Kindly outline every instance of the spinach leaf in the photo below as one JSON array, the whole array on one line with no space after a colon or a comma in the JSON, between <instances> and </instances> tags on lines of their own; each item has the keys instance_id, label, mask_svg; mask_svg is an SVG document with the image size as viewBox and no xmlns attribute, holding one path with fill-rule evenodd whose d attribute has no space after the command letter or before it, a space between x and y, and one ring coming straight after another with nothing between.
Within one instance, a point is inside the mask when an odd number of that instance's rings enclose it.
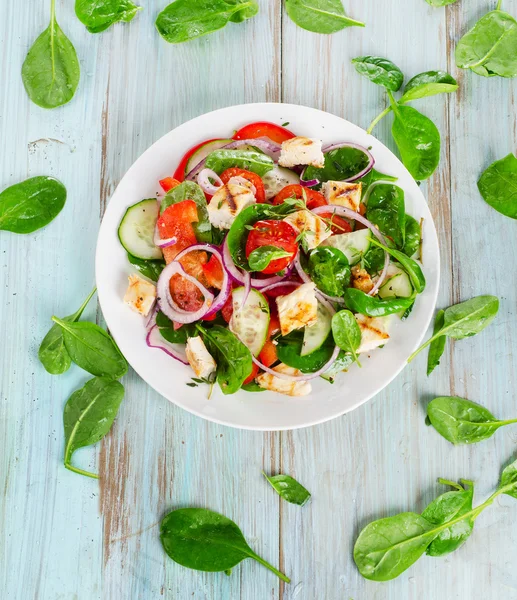
<instances>
[{"instance_id":1,"label":"spinach leaf","mask_svg":"<svg viewBox=\"0 0 517 600\"><path fill-rule=\"evenodd\" d=\"M358 289L352 288L348 288L345 292L344 297L346 305L352 311L371 317L379 317L391 315L407 309L414 303L414 297L404 298L391 298L381 299L378 297L372 297Z\"/></svg>"},{"instance_id":2,"label":"spinach leaf","mask_svg":"<svg viewBox=\"0 0 517 600\"><path fill-rule=\"evenodd\" d=\"M455 54L456 65L461 68L470 69L480 75L487 77L496 75L511 78L517 76L517 21L509 14L500 10L495 10L482 17L459 41L456 47Z\"/></svg>"},{"instance_id":3,"label":"spinach leaf","mask_svg":"<svg viewBox=\"0 0 517 600\"><path fill-rule=\"evenodd\" d=\"M226 26L229 21L240 22L257 14L259 9L255 0L175 0L160 12L156 20L156 27L161 36L169 43L180 43L192 40L216 31Z\"/></svg>"},{"instance_id":4,"label":"spinach leaf","mask_svg":"<svg viewBox=\"0 0 517 600\"><path fill-rule=\"evenodd\" d=\"M384 250L399 262L402 267L407 273L416 292L420 293L424 291L426 285L426 281L420 266L416 261L409 257L404 253L398 250L382 245L377 239L372 237L371 240L371 244Z\"/></svg>"},{"instance_id":5,"label":"spinach leaf","mask_svg":"<svg viewBox=\"0 0 517 600\"><path fill-rule=\"evenodd\" d=\"M65 438L64 466L70 470L83 475L99 479L97 475L72 466L71 461L73 453L80 448L94 444L103 438L109 431L117 414L119 407L124 395L124 387L118 382L106 377L97 377L87 382L84 387L73 393L65 406L63 415Z\"/></svg>"},{"instance_id":6,"label":"spinach leaf","mask_svg":"<svg viewBox=\"0 0 517 600\"><path fill-rule=\"evenodd\" d=\"M327 371L326 371L320 376L326 380L330 383L334 383L335 378L337 374L348 369L354 362L354 360L351 354L347 353L342 350L340 350L337 358Z\"/></svg>"},{"instance_id":7,"label":"spinach leaf","mask_svg":"<svg viewBox=\"0 0 517 600\"><path fill-rule=\"evenodd\" d=\"M421 229L420 225L416 219L409 215L405 215L405 239L402 251L405 254L409 257L412 257L419 251L421 242Z\"/></svg>"},{"instance_id":8,"label":"spinach leaf","mask_svg":"<svg viewBox=\"0 0 517 600\"><path fill-rule=\"evenodd\" d=\"M173 188L166 194L162 200L159 213L163 213L170 205L176 204L185 200L191 200L195 202L197 208L198 222L192 224L198 241L201 242L212 242L212 228L209 218L206 198L202 190L198 184L190 181L185 181Z\"/></svg>"},{"instance_id":9,"label":"spinach leaf","mask_svg":"<svg viewBox=\"0 0 517 600\"><path fill-rule=\"evenodd\" d=\"M196 508L184 508L175 510L166 515L161 523L160 532L160 538L164 549L170 558L182 566L200 571L215 572L229 571L247 557L257 561L277 575L281 580L289 583L290 579L260 557L250 548L238 526L225 516L206 509Z\"/></svg>"},{"instance_id":10,"label":"spinach leaf","mask_svg":"<svg viewBox=\"0 0 517 600\"><path fill-rule=\"evenodd\" d=\"M392 176L384 174L380 172L374 168L369 171L369 173L356 182L362 184L362 198L364 199L370 187L375 183L379 181L388 182L392 182L397 181L397 177Z\"/></svg>"},{"instance_id":11,"label":"spinach leaf","mask_svg":"<svg viewBox=\"0 0 517 600\"><path fill-rule=\"evenodd\" d=\"M401 156L402 161L414 179L419 180L424 180L430 177L438 166L440 155L440 134L435 124L428 118L412 107L398 104L389 91L391 106L395 116L392 127L392 134Z\"/></svg>"},{"instance_id":12,"label":"spinach leaf","mask_svg":"<svg viewBox=\"0 0 517 600\"><path fill-rule=\"evenodd\" d=\"M194 337L196 334L194 325L189 324L185 324L176 330L172 321L170 321L166 315L159 311L156 316L156 324L163 338L173 344L180 343L186 344L188 337Z\"/></svg>"},{"instance_id":13,"label":"spinach leaf","mask_svg":"<svg viewBox=\"0 0 517 600\"><path fill-rule=\"evenodd\" d=\"M458 1L456 0L426 0L427 3L434 7L440 7L452 4Z\"/></svg>"},{"instance_id":14,"label":"spinach leaf","mask_svg":"<svg viewBox=\"0 0 517 600\"><path fill-rule=\"evenodd\" d=\"M52 320L62 328L65 346L68 353L73 362L83 369L97 376L105 376L115 379L122 377L127 371L127 362L110 335L105 331L95 324L88 322L81 322L75 323L66 321L53 316Z\"/></svg>"},{"instance_id":15,"label":"spinach leaf","mask_svg":"<svg viewBox=\"0 0 517 600\"><path fill-rule=\"evenodd\" d=\"M323 34L331 34L348 27L354 26L365 27L364 23L352 19L346 16L341 0L285 0L285 7L288 15L295 24L304 29L313 32Z\"/></svg>"},{"instance_id":16,"label":"spinach leaf","mask_svg":"<svg viewBox=\"0 0 517 600\"><path fill-rule=\"evenodd\" d=\"M301 506L305 505L311 496L307 489L290 476L286 475L267 476L263 471L264 476L276 492L287 502Z\"/></svg>"},{"instance_id":17,"label":"spinach leaf","mask_svg":"<svg viewBox=\"0 0 517 600\"><path fill-rule=\"evenodd\" d=\"M127 255L129 262L136 267L139 272L153 281L157 281L162 271L165 266L165 261L161 260L148 260L139 258L132 255L128 252Z\"/></svg>"},{"instance_id":18,"label":"spinach leaf","mask_svg":"<svg viewBox=\"0 0 517 600\"><path fill-rule=\"evenodd\" d=\"M0 195L0 230L5 230L21 234L31 233L49 224L61 211L65 203L67 194L66 189L62 183L53 178L45 176L36 176L6 188Z\"/></svg>"},{"instance_id":19,"label":"spinach leaf","mask_svg":"<svg viewBox=\"0 0 517 600\"><path fill-rule=\"evenodd\" d=\"M440 525L455 520L456 522L448 528L444 530L431 542L426 551L426 555L436 557L443 556L456 550L466 541L473 531L474 521L473 517L458 521L457 518L472 511L473 505L474 484L470 481L462 481L463 486L440 478L439 483L452 486L455 490L443 494L430 503L422 513L422 517L435 525Z\"/></svg>"},{"instance_id":20,"label":"spinach leaf","mask_svg":"<svg viewBox=\"0 0 517 600\"><path fill-rule=\"evenodd\" d=\"M502 214L513 219L517 219L517 158L511 153L506 157L491 164L482 174L478 182L478 188L484 200L493 208Z\"/></svg>"},{"instance_id":21,"label":"spinach leaf","mask_svg":"<svg viewBox=\"0 0 517 600\"><path fill-rule=\"evenodd\" d=\"M427 375L429 376L440 363L440 359L444 352L446 343L446 336L439 336L430 344L427 365ZM435 320L433 335L437 334L443 327L444 323L444 310L440 310L437 314Z\"/></svg>"},{"instance_id":22,"label":"spinach leaf","mask_svg":"<svg viewBox=\"0 0 517 600\"><path fill-rule=\"evenodd\" d=\"M517 423L517 419L500 421L495 418L490 411L477 403L457 397L437 397L427 405L427 415L434 428L448 441L456 445L476 443L489 438L501 427L513 423Z\"/></svg>"},{"instance_id":23,"label":"spinach leaf","mask_svg":"<svg viewBox=\"0 0 517 600\"><path fill-rule=\"evenodd\" d=\"M58 25L55 15L55 0L51 0L51 8L50 23L47 29L38 37L29 51L22 66L22 78L25 89L30 99L38 106L49 109L58 107L70 101L74 95L80 79L80 67L75 48Z\"/></svg>"},{"instance_id":24,"label":"spinach leaf","mask_svg":"<svg viewBox=\"0 0 517 600\"><path fill-rule=\"evenodd\" d=\"M369 163L369 158L362 149L348 146L344 146L325 153L324 158L324 167L320 168L309 165L305 168L303 178L307 180L317 179L321 183L331 180L341 181L346 180L359 173L367 167Z\"/></svg>"},{"instance_id":25,"label":"spinach leaf","mask_svg":"<svg viewBox=\"0 0 517 600\"><path fill-rule=\"evenodd\" d=\"M446 336L456 339L461 339L475 335L487 327L494 319L497 314L499 307L499 301L497 297L488 295L483 295L447 308L444 313L444 322L443 327L421 346L407 359L409 363L425 348L441 336Z\"/></svg>"},{"instance_id":26,"label":"spinach leaf","mask_svg":"<svg viewBox=\"0 0 517 600\"><path fill-rule=\"evenodd\" d=\"M361 266L367 270L370 275L375 275L380 272L383 268L385 261L385 254L383 250L375 246L370 245L370 247L367 251L363 256L361 262Z\"/></svg>"},{"instance_id":27,"label":"spinach leaf","mask_svg":"<svg viewBox=\"0 0 517 600\"><path fill-rule=\"evenodd\" d=\"M359 57L352 60L354 67L358 73L364 76L374 83L382 86L387 89L395 92L399 90L403 82L404 76L399 67L389 60L382 57L367 56Z\"/></svg>"},{"instance_id":28,"label":"spinach leaf","mask_svg":"<svg viewBox=\"0 0 517 600\"><path fill-rule=\"evenodd\" d=\"M262 271L268 267L271 261L292 256L292 254L280 248L273 246L261 246L251 252L248 258L248 262L249 266L252 271Z\"/></svg>"},{"instance_id":29,"label":"spinach leaf","mask_svg":"<svg viewBox=\"0 0 517 600\"><path fill-rule=\"evenodd\" d=\"M342 350L351 354L354 361L358 362L357 350L361 343L361 330L353 314L348 310L341 310L333 315L332 320L332 332L335 343Z\"/></svg>"},{"instance_id":30,"label":"spinach leaf","mask_svg":"<svg viewBox=\"0 0 517 600\"><path fill-rule=\"evenodd\" d=\"M367 201L367 208L366 217L385 235L391 238L398 247L403 247L405 242L406 219L405 210L404 191L396 185L385 183L380 183L371 188Z\"/></svg>"},{"instance_id":31,"label":"spinach leaf","mask_svg":"<svg viewBox=\"0 0 517 600\"><path fill-rule=\"evenodd\" d=\"M266 391L266 389L261 387L254 381L251 382L247 384L243 384L241 388L243 391L252 392L262 392Z\"/></svg>"},{"instance_id":32,"label":"spinach leaf","mask_svg":"<svg viewBox=\"0 0 517 600\"><path fill-rule=\"evenodd\" d=\"M64 342L63 330L58 324L54 324L50 329L43 339L39 348L38 355L40 361L48 373L52 374L61 374L67 371L71 364L71 359L66 349ZM77 322L81 316L84 310L96 291L95 287L76 312L62 320L69 322Z\"/></svg>"},{"instance_id":33,"label":"spinach leaf","mask_svg":"<svg viewBox=\"0 0 517 600\"><path fill-rule=\"evenodd\" d=\"M76 16L86 27L90 33L98 33L107 29L113 24L120 21L125 22L130 22L142 7L136 5L130 0L76 0L75 7Z\"/></svg>"},{"instance_id":34,"label":"spinach leaf","mask_svg":"<svg viewBox=\"0 0 517 600\"><path fill-rule=\"evenodd\" d=\"M244 382L251 373L253 364L251 354L248 348L229 330L224 327L217 325L208 329L197 324L197 328L202 334L203 338L208 350L215 360L217 364L217 381L221 389L224 394L232 394L238 391L242 386Z\"/></svg>"},{"instance_id":35,"label":"spinach leaf","mask_svg":"<svg viewBox=\"0 0 517 600\"><path fill-rule=\"evenodd\" d=\"M295 331L286 336L278 338L277 350L278 358L282 363L297 369L305 373L315 372L325 365L330 359L333 353L335 345L330 335L321 347L307 355L302 356L301 353L303 342L303 333L299 331Z\"/></svg>"},{"instance_id":36,"label":"spinach leaf","mask_svg":"<svg viewBox=\"0 0 517 600\"><path fill-rule=\"evenodd\" d=\"M211 169L219 174L229 168L236 167L254 172L261 177L274 168L275 164L273 160L268 156L260 152L251 150L234 150L222 149L211 152L206 159L206 168Z\"/></svg>"},{"instance_id":37,"label":"spinach leaf","mask_svg":"<svg viewBox=\"0 0 517 600\"><path fill-rule=\"evenodd\" d=\"M503 471L500 484L498 488L498 492L517 498L517 461L516 461L506 467Z\"/></svg>"},{"instance_id":38,"label":"spinach leaf","mask_svg":"<svg viewBox=\"0 0 517 600\"><path fill-rule=\"evenodd\" d=\"M307 271L319 290L328 295L339 297L343 295L345 290L350 285L351 272L349 262L346 256L341 250L330 247L318 247L310 252L307 267Z\"/></svg>"},{"instance_id":39,"label":"spinach leaf","mask_svg":"<svg viewBox=\"0 0 517 600\"><path fill-rule=\"evenodd\" d=\"M422 98L429 97L443 93L452 93L458 89L457 81L449 74L443 71L428 71L414 76L406 85L404 89L403 95L399 102L403 104L415 100Z\"/></svg>"}]
</instances>

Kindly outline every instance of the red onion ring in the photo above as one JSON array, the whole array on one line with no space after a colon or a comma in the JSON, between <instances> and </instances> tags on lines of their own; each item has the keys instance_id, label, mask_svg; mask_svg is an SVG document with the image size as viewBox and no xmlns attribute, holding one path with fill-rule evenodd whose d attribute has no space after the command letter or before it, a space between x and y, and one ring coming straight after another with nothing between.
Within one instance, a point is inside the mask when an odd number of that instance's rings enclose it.
<instances>
[{"instance_id":1,"label":"red onion ring","mask_svg":"<svg viewBox=\"0 0 517 600\"><path fill-rule=\"evenodd\" d=\"M224 184L220 178L214 171L210 169L204 168L199 173L196 178L198 184L207 195L213 196ZM210 181L210 180L214 180L215 184Z\"/></svg>"},{"instance_id":2,"label":"red onion ring","mask_svg":"<svg viewBox=\"0 0 517 600\"><path fill-rule=\"evenodd\" d=\"M311 380L317 377L329 369L338 357L339 351L339 347L335 346L334 350L331 357L327 363L316 372L304 374L297 376L277 372L272 369L267 367L252 355L253 362L262 370L270 374L279 378L298 382Z\"/></svg>"},{"instance_id":3,"label":"red onion ring","mask_svg":"<svg viewBox=\"0 0 517 600\"><path fill-rule=\"evenodd\" d=\"M315 214L319 214L330 211L347 218L358 221L367 227L383 245L387 245L385 238L373 224L360 214L345 207L334 205L329 205L325 206L317 207L312 210ZM385 260L383 269L376 283L368 295L373 296L382 285L383 282L386 277L390 261L389 255L385 250Z\"/></svg>"},{"instance_id":4,"label":"red onion ring","mask_svg":"<svg viewBox=\"0 0 517 600\"><path fill-rule=\"evenodd\" d=\"M251 288L251 276L249 272L245 272L244 275L244 296L242 304L245 305L247 301Z\"/></svg>"},{"instance_id":5,"label":"red onion ring","mask_svg":"<svg viewBox=\"0 0 517 600\"><path fill-rule=\"evenodd\" d=\"M300 178L300 185L302 185L304 187L312 187L317 185L320 183L318 179L306 180L302 180L304 179ZM303 177L303 172L302 175Z\"/></svg>"},{"instance_id":6,"label":"red onion ring","mask_svg":"<svg viewBox=\"0 0 517 600\"><path fill-rule=\"evenodd\" d=\"M149 313L148 317L146 318L145 325L144 325L147 331L148 330L153 327L156 323L156 315L158 311L158 307L156 297L152 306L152 310Z\"/></svg>"},{"instance_id":7,"label":"red onion ring","mask_svg":"<svg viewBox=\"0 0 517 600\"><path fill-rule=\"evenodd\" d=\"M148 347L160 349L168 355L177 360L183 364L187 365L189 364L184 350L181 344L172 344L162 337L157 325L153 325L146 335L146 343ZM183 352L178 349L182 348ZM180 347L176 348L176 346Z\"/></svg>"},{"instance_id":8,"label":"red onion ring","mask_svg":"<svg viewBox=\"0 0 517 600\"><path fill-rule=\"evenodd\" d=\"M294 265L297 272L300 277L304 283L308 283L313 282L304 270L301 264L299 254L298 254L294 261ZM322 297L327 300L331 302L335 302L340 304L344 304L344 300L340 297L332 296L326 294L317 288L317 293Z\"/></svg>"}]
</instances>

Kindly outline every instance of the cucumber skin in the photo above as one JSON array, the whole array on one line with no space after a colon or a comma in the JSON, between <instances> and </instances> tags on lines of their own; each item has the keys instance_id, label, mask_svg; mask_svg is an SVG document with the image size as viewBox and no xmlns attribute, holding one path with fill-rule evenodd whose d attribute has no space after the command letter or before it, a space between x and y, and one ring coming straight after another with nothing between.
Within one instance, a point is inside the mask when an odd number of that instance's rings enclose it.
<instances>
[{"instance_id":1,"label":"cucumber skin","mask_svg":"<svg viewBox=\"0 0 517 600\"><path fill-rule=\"evenodd\" d=\"M261 340L260 349L254 354L244 340L241 339L236 331L231 327L233 319L233 314L229 324L229 329L240 339L242 343L248 347L254 356L258 356L264 345L266 341L269 327L270 319L269 304L267 300L263 294L257 290L251 289L247 300L246 305L250 302L250 298L254 295L259 296L260 305L266 307L267 307L267 313L262 311L261 312L267 320L264 324L263 331L263 336ZM241 296L244 292L245 287L240 287L234 289L232 293L232 297L237 291Z\"/></svg>"},{"instance_id":2,"label":"cucumber skin","mask_svg":"<svg viewBox=\"0 0 517 600\"><path fill-rule=\"evenodd\" d=\"M126 219L130 214L133 209L140 205L144 203L149 203L153 202L157 208L157 219L159 215L159 209L156 203L156 199L152 198L142 200L128 207L125 212L120 222L117 232L118 237L121 244L126 251L133 256L139 259L144 260L158 260L163 258L161 250L157 247L157 252L152 256L142 256L139 254L135 253L133 249L127 246L123 239L123 234L122 230Z\"/></svg>"},{"instance_id":3,"label":"cucumber skin","mask_svg":"<svg viewBox=\"0 0 517 600\"><path fill-rule=\"evenodd\" d=\"M349 243L343 248L343 244L335 243L338 240L342 240L351 239L347 236L355 236L357 239L357 233L361 233L361 237L371 236L370 230L360 230L360 231L332 236L323 242L322 246L329 246L334 247L342 251L348 259L351 266L355 265L360 259L371 247L371 243L370 243L358 252L353 254L350 250L350 248L357 249Z\"/></svg>"}]
</instances>

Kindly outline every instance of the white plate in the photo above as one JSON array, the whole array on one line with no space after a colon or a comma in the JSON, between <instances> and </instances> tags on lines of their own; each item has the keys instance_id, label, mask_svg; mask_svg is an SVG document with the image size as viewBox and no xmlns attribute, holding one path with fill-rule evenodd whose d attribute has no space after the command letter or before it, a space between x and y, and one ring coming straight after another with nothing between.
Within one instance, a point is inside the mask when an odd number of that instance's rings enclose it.
<instances>
[{"instance_id":1,"label":"white plate","mask_svg":"<svg viewBox=\"0 0 517 600\"><path fill-rule=\"evenodd\" d=\"M159 393L182 408L206 419L234 427L261 430L282 430L314 425L339 416L358 407L387 386L405 366L407 357L420 343L429 325L435 306L438 289L440 265L437 235L429 209L419 187L402 164L383 144L360 128L341 118L312 108L285 104L263 103L229 107L200 116L178 127L160 139L137 160L122 179L109 203L100 228L96 257L96 275L100 304L109 329L124 355L137 373ZM192 388L185 384L191 380L192 371L159 350L147 348L145 341L144 320L122 302L129 274L136 270L129 263L117 236L118 225L127 207L144 198L155 197L159 189L158 180L172 174L186 150L206 139L231 136L233 131L248 123L263 120L279 124L289 121L289 129L299 135L322 139L325 144L344 141L355 142L372 149L378 171L398 177L397 185L405 190L406 211L419 220L423 218L423 237L424 271L427 282L425 292L418 296L414 310L408 319L393 326L389 343L384 348L371 353L371 358L362 357L362 370L354 365L348 373L341 373L333 385L319 378L312 382L313 392L309 397L295 398L268 392L254 393L242 392L225 397L215 385L211 400L207 400L207 386Z\"/></svg>"}]
</instances>

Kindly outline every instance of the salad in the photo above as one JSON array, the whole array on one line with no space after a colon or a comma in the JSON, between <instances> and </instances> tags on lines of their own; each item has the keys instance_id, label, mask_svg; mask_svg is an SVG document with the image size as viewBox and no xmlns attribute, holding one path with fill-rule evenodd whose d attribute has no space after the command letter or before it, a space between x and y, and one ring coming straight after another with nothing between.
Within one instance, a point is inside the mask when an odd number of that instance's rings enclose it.
<instances>
[{"instance_id":1,"label":"salad","mask_svg":"<svg viewBox=\"0 0 517 600\"><path fill-rule=\"evenodd\" d=\"M143 200L129 207L122 219L117 234L136 273L131 274L124 302L144 317L147 346L161 350L193 369L192 386L218 383L223 393L269 390L296 397L311 394L311 380L321 377L332 383L339 373L361 363L373 350L389 343L392 319L406 319L426 283L419 261L422 240L421 224L405 212L404 191L396 185L396 178L376 171L370 150L349 141L324 146L321 140L298 136L276 124L261 122L245 126L228 139L210 139L187 151L173 175L160 181L163 192L156 198Z\"/></svg>"}]
</instances>

